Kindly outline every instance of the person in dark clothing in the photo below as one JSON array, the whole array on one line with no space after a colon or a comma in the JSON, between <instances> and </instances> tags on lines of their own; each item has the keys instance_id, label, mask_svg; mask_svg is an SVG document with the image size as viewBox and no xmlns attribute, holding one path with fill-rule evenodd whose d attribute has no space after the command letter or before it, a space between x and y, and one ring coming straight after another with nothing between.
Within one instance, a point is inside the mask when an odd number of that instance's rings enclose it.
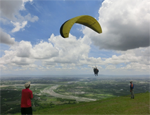
<instances>
[{"instance_id":1,"label":"person in dark clothing","mask_svg":"<svg viewBox=\"0 0 150 115\"><path fill-rule=\"evenodd\" d=\"M97 67L96 67L94 68L93 69L95 76L98 76L99 69L98 71Z\"/></svg>"},{"instance_id":2,"label":"person in dark clothing","mask_svg":"<svg viewBox=\"0 0 150 115\"><path fill-rule=\"evenodd\" d=\"M133 88L134 90L134 83L133 85L132 81L130 81L130 89L131 95L131 99L134 99L134 93Z\"/></svg>"},{"instance_id":3,"label":"person in dark clothing","mask_svg":"<svg viewBox=\"0 0 150 115\"><path fill-rule=\"evenodd\" d=\"M32 110L31 99L33 98L33 94L31 90L29 89L30 87L30 82L26 82L28 83L25 83L25 89L22 90L21 104L21 114L24 115L32 115Z\"/></svg>"}]
</instances>

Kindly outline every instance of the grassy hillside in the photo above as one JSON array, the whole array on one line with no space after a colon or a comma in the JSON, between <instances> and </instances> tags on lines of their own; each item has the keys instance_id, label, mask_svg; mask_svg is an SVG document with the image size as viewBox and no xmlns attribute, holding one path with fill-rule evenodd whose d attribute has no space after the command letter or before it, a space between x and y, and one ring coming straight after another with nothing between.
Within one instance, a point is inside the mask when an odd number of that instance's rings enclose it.
<instances>
[{"instance_id":1,"label":"grassy hillside","mask_svg":"<svg viewBox=\"0 0 150 115\"><path fill-rule=\"evenodd\" d=\"M46 108L40 109L37 111L32 113L35 115L36 113L37 115L40 114L44 115L53 114L88 114L140 114L144 115L146 114L150 114L150 110L149 112L150 107L149 95L150 93L146 92L148 93L135 94L135 99L131 99L129 95L127 96L117 97L105 99L93 102L86 102L82 103L74 104L58 105L51 108L47 106Z\"/></svg>"}]
</instances>

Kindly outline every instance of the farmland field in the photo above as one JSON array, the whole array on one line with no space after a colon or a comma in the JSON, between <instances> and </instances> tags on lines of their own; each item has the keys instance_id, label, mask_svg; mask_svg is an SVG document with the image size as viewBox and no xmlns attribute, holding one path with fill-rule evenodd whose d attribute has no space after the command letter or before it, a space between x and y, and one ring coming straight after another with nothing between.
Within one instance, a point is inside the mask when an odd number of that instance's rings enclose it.
<instances>
[{"instance_id":1,"label":"farmland field","mask_svg":"<svg viewBox=\"0 0 150 115\"><path fill-rule=\"evenodd\" d=\"M144 76L136 77L128 77L130 76L124 77L115 77L101 76L97 77L89 76L71 76L59 77L61 76L55 77L43 76L41 77L3 77L1 80L0 90L1 92L1 114L6 114L11 113L11 114L20 112L21 91L24 87L24 83L28 82L26 81L31 81L31 88L30 88L33 92L32 106L34 111L35 111L39 108L43 108L48 105L51 107L51 105L55 105L56 106L60 104L77 103L79 103L85 101L91 101L100 100L105 98L128 95L130 94L129 89L129 82L132 80L135 86L134 92L136 97L136 93L140 93L149 92L149 77Z\"/></svg>"}]
</instances>

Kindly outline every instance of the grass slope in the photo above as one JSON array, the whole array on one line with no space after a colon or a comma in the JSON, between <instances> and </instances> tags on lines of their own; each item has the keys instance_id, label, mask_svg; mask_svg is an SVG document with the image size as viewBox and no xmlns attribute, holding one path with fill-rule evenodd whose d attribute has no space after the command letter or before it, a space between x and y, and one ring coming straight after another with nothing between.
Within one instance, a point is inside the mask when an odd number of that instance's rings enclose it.
<instances>
[{"instance_id":1,"label":"grass slope","mask_svg":"<svg viewBox=\"0 0 150 115\"><path fill-rule=\"evenodd\" d=\"M150 110L149 101L149 95L150 93L146 92L148 93L145 93L135 94L135 99L131 99L130 96L125 96L110 98L105 99L93 102L87 102L75 104L73 104L59 105L52 108L48 107L39 110L35 112L32 113L35 115L36 113L36 115L40 114L44 115L53 114L88 114L137 114L135 115L140 114L144 115L150 113L149 108Z\"/></svg>"}]
</instances>

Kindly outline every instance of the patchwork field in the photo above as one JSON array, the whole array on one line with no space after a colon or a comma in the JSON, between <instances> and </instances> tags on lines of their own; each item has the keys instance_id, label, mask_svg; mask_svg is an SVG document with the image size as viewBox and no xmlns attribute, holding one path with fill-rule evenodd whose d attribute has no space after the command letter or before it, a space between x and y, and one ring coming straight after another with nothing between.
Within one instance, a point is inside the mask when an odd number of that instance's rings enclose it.
<instances>
[{"instance_id":1,"label":"patchwork field","mask_svg":"<svg viewBox=\"0 0 150 115\"><path fill-rule=\"evenodd\" d=\"M63 105L71 103L80 103L93 101L97 101L113 97L117 97L129 95L130 94L129 89L129 81L132 80L135 85L134 93L136 94L140 93L149 92L149 78L147 77L120 77L122 78L116 77L109 77L105 76L105 77L101 76L97 77L88 77L90 76L85 77L79 76L81 77L26 77L20 78L22 77L16 78L18 77L8 78L4 78L1 80L1 84L0 88L1 92L1 114L10 114L19 113L20 111L21 90L24 88L24 83L28 81L31 81L31 88L30 88L33 92L34 98L32 99L32 103L33 111L37 112L36 111L42 108L44 108L48 106L52 107L53 106Z\"/></svg>"}]
</instances>

